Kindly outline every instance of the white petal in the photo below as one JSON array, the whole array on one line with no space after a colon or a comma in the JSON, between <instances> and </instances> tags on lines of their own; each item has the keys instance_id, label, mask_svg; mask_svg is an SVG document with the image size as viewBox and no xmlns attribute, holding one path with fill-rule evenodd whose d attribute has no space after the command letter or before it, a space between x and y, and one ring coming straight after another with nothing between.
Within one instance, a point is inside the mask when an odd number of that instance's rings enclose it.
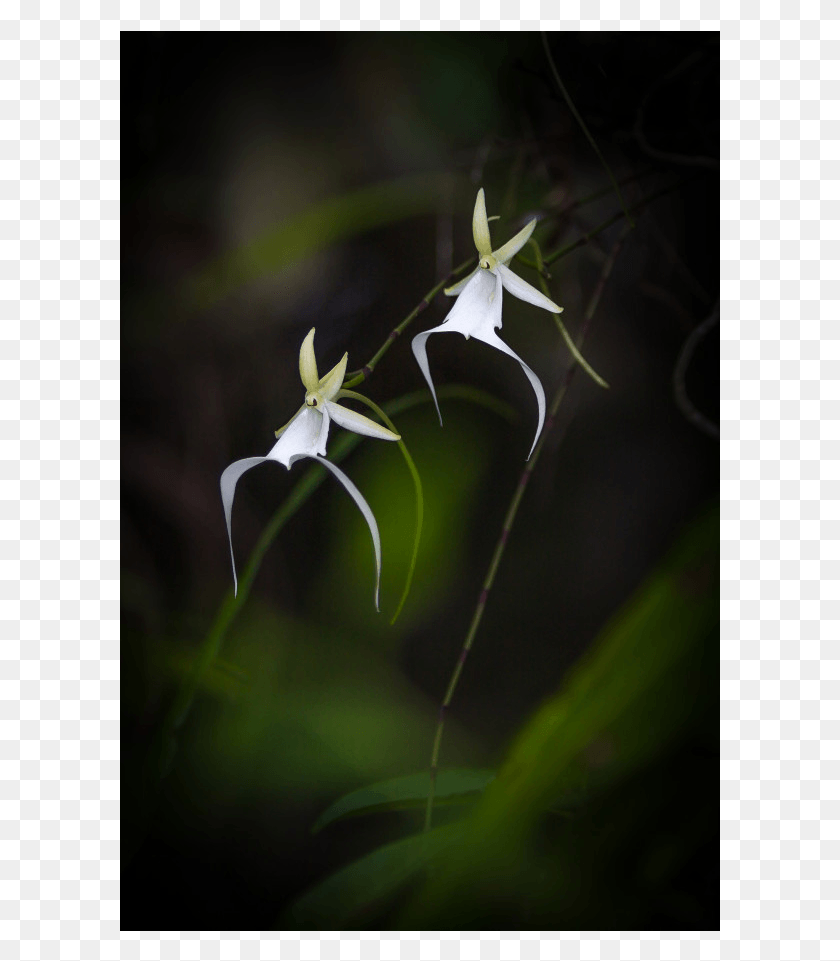
<instances>
[{"instance_id":1,"label":"white petal","mask_svg":"<svg viewBox=\"0 0 840 961\"><path fill-rule=\"evenodd\" d=\"M511 294L524 301L547 310L553 313L561 313L564 309L556 304L538 290L515 274L507 267L500 264L496 269L501 278L503 285Z\"/></svg>"},{"instance_id":2,"label":"white petal","mask_svg":"<svg viewBox=\"0 0 840 961\"><path fill-rule=\"evenodd\" d=\"M532 220L510 240L497 250L493 252L493 256L501 263L506 265L521 249L530 238L536 225L536 218Z\"/></svg>"},{"instance_id":3,"label":"white petal","mask_svg":"<svg viewBox=\"0 0 840 961\"><path fill-rule=\"evenodd\" d=\"M478 192L474 210L473 221L473 230L474 242L480 256L488 256L492 254L490 235L485 203L484 191L482 187Z\"/></svg>"},{"instance_id":4,"label":"white petal","mask_svg":"<svg viewBox=\"0 0 840 961\"><path fill-rule=\"evenodd\" d=\"M304 403L293 416L285 425L274 432L276 438L280 438L281 436L293 422L301 412L305 409L306 405Z\"/></svg>"},{"instance_id":5,"label":"white petal","mask_svg":"<svg viewBox=\"0 0 840 961\"><path fill-rule=\"evenodd\" d=\"M378 424L369 418L334 402L326 401L324 405L328 412L331 420L344 428L362 435L384 440L397 441L401 437L387 428Z\"/></svg>"},{"instance_id":6,"label":"white petal","mask_svg":"<svg viewBox=\"0 0 840 961\"><path fill-rule=\"evenodd\" d=\"M444 289L443 293L447 296L455 296L459 295L480 268L478 265L477 267L467 276L450 287Z\"/></svg>"},{"instance_id":7,"label":"white petal","mask_svg":"<svg viewBox=\"0 0 840 961\"><path fill-rule=\"evenodd\" d=\"M500 278L491 271L480 269L463 290L444 321L444 328L448 331L458 331L468 338L479 330L500 327L502 322L502 283Z\"/></svg>"},{"instance_id":8,"label":"white petal","mask_svg":"<svg viewBox=\"0 0 840 961\"><path fill-rule=\"evenodd\" d=\"M502 287L501 279L487 270L478 270L469 280L442 325L414 336L412 343L412 350L432 394L441 426L442 418L430 370L427 354L427 338L435 333L460 333L466 338L479 335L479 331L485 330L491 335L495 325L501 326Z\"/></svg>"},{"instance_id":9,"label":"white petal","mask_svg":"<svg viewBox=\"0 0 840 961\"><path fill-rule=\"evenodd\" d=\"M440 326L418 334L413 338L411 344L414 355L432 394L433 399L438 415L441 426L442 424L442 418L439 407L431 374L426 351L426 341L431 334L444 331L444 325Z\"/></svg>"},{"instance_id":10,"label":"white petal","mask_svg":"<svg viewBox=\"0 0 840 961\"><path fill-rule=\"evenodd\" d=\"M379 591L381 568L381 551L378 527L373 512L357 488L341 470L323 457L314 457L317 461L329 470L345 488L361 511L369 527L373 542L376 568L375 601L376 610L379 611Z\"/></svg>"},{"instance_id":11,"label":"white petal","mask_svg":"<svg viewBox=\"0 0 840 961\"><path fill-rule=\"evenodd\" d=\"M538 406L538 425L532 447L526 459L530 458L543 427L546 407L544 391L540 381L531 369L497 334L494 329L476 334L476 338L501 351L516 360L521 366L529 380L536 395Z\"/></svg>"},{"instance_id":12,"label":"white petal","mask_svg":"<svg viewBox=\"0 0 840 961\"><path fill-rule=\"evenodd\" d=\"M221 475L220 484L221 493L229 540L234 582L234 594L237 594L238 586L232 540L231 525L232 508L236 485L241 475L251 468L267 461L268 457L251 457L236 461L227 467Z\"/></svg>"},{"instance_id":13,"label":"white petal","mask_svg":"<svg viewBox=\"0 0 840 961\"><path fill-rule=\"evenodd\" d=\"M340 362L319 381L319 391L326 400L332 400L341 388L344 378L348 361L348 355L346 352Z\"/></svg>"},{"instance_id":14,"label":"white petal","mask_svg":"<svg viewBox=\"0 0 840 961\"><path fill-rule=\"evenodd\" d=\"M301 380L307 391L317 391L319 386L319 381L313 343L315 332L315 327L307 335L300 348L299 367Z\"/></svg>"},{"instance_id":15,"label":"white petal","mask_svg":"<svg viewBox=\"0 0 840 961\"><path fill-rule=\"evenodd\" d=\"M266 456L289 468L296 458L302 456L313 456L326 453L326 444L329 428L329 415L323 411L305 406L286 428L280 438Z\"/></svg>"}]
</instances>

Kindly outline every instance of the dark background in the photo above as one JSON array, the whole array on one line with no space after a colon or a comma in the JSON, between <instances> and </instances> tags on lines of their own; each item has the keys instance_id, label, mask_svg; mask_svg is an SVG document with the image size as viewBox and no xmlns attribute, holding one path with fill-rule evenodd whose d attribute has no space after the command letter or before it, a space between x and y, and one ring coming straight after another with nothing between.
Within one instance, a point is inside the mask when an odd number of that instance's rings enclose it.
<instances>
[{"instance_id":1,"label":"dark background","mask_svg":"<svg viewBox=\"0 0 840 961\"><path fill-rule=\"evenodd\" d=\"M415 583L403 616L390 628L409 556L414 510L409 476L395 446L365 441L343 466L375 510L383 540L383 614L373 611L370 537L346 494L328 480L284 529L266 556L253 590L206 675L171 756L161 759L163 721L232 582L218 477L235 458L264 454L302 399L296 352L311 326L322 374L348 349L351 369L361 367L429 288L474 251L469 227L476 189L486 190L494 242L506 241L530 214L554 218L537 233L546 252L572 241L621 209L614 192L563 214L571 203L611 184L556 87L538 34L122 34L122 766L123 929L271 929L289 900L333 869L418 825L415 814L352 821L312 838L308 829L323 807L359 785L427 767L436 714L534 433L535 400L517 365L479 343L432 337L428 349L436 384L466 383L508 402L516 422L465 402L443 402L443 430L429 404L414 408L397 422L424 480L427 517ZM686 337L714 311L718 295L718 34L550 34L551 51L571 97L618 177L629 204L670 185L676 188L637 214L591 327L583 354L612 387L603 391L578 372L526 495L446 728L442 764L493 767L514 735L703 506L718 499L717 442L689 421L674 400L673 372ZM630 927L717 927L717 729L682 796L712 847L678 874L687 898L638 916ZM548 314L506 296L503 336L540 377L550 400L570 361ZM246 475L237 492L233 535L240 570L262 529L306 465L289 472L267 467ZM552 266L551 293L574 334L621 222ZM414 332L439 324L452 303L440 296L398 342L362 390L381 403L424 386L408 345ZM717 327L697 348L685 378L688 397L717 423ZM332 203L345 197L340 231ZM535 273L513 263L517 272L536 286Z\"/></svg>"}]
</instances>

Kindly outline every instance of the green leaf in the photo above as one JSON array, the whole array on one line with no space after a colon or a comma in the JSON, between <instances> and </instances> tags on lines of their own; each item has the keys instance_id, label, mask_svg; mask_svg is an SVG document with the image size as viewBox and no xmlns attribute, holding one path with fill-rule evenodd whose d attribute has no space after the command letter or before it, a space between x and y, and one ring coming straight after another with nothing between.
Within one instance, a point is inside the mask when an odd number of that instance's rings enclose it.
<instances>
[{"instance_id":1,"label":"green leaf","mask_svg":"<svg viewBox=\"0 0 840 961\"><path fill-rule=\"evenodd\" d=\"M354 791L342 797L321 814L313 826L312 832L317 833L329 824L347 817L387 811L421 808L425 804L429 789L429 771L379 782ZM495 771L485 770L457 769L438 772L435 793L436 802L453 803L464 800L483 791L495 775Z\"/></svg>"},{"instance_id":2,"label":"green leaf","mask_svg":"<svg viewBox=\"0 0 840 961\"><path fill-rule=\"evenodd\" d=\"M394 894L432 860L437 861L456 839L459 831L459 825L449 825L386 845L341 869L307 892L288 908L281 919L283 928L302 930L344 929L358 926L356 922L360 915L378 906L386 899Z\"/></svg>"}]
</instances>

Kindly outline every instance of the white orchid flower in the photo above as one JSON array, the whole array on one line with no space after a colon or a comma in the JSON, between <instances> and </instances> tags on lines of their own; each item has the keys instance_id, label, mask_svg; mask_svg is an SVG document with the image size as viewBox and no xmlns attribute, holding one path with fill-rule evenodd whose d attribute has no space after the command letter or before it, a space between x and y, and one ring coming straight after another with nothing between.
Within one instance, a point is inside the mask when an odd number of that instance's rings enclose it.
<instances>
[{"instance_id":1,"label":"white orchid flower","mask_svg":"<svg viewBox=\"0 0 840 961\"><path fill-rule=\"evenodd\" d=\"M340 395L348 358L346 353L340 362L323 377L319 379L313 345L315 332L314 327L303 341L300 352L300 376L306 391L304 404L291 420L274 434L279 439L265 457L244 458L229 465L221 475L220 486L230 545L235 595L238 589L231 531L231 516L236 485L240 477L251 468L267 462L277 462L288 469L301 458L312 458L329 470L345 488L358 506L370 529L374 547L376 570L375 605L379 610L379 587L381 567L381 548L377 523L369 506L357 488L341 470L325 458L328 433L331 422L362 435L397 442L401 436L365 417L335 402Z\"/></svg>"},{"instance_id":2,"label":"white orchid flower","mask_svg":"<svg viewBox=\"0 0 840 961\"><path fill-rule=\"evenodd\" d=\"M447 296L458 296L454 306L440 326L416 335L412 341L413 352L432 393L439 417L442 422L426 351L426 341L432 333L459 332L467 339L472 337L500 350L517 361L530 381L538 402L538 425L529 457L541 432L545 416L545 393L539 380L531 368L495 333L502 325L502 292L504 288L518 298L553 313L561 313L563 309L511 271L508 264L529 239L536 225L536 219L531 221L509 241L496 250L492 249L483 187L478 193L473 216L473 237L479 256L479 264L467 277L444 291Z\"/></svg>"}]
</instances>

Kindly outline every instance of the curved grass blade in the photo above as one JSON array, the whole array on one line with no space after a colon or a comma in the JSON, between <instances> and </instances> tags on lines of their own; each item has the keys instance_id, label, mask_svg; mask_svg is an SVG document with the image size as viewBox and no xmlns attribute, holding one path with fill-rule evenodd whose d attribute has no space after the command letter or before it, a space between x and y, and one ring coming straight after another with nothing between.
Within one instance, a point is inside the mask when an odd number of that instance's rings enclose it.
<instances>
[{"instance_id":1,"label":"curved grass blade","mask_svg":"<svg viewBox=\"0 0 840 961\"><path fill-rule=\"evenodd\" d=\"M308 891L288 908L280 920L281 926L286 929L309 930L338 930L358 927L360 916L370 912L396 893L431 861L440 858L459 836L461 828L457 824L439 828L430 832L416 835L385 845L341 869Z\"/></svg>"},{"instance_id":2,"label":"curved grass blade","mask_svg":"<svg viewBox=\"0 0 840 961\"><path fill-rule=\"evenodd\" d=\"M415 508L416 518L414 542L405 587L390 624L394 624L406 601L410 591L418 555L423 521L424 505L422 483L415 464L403 440L401 438L397 443L411 474L415 492ZM380 417L387 427L395 433L399 433L390 418L372 401L363 395L349 389L342 389L338 396L353 399L365 404Z\"/></svg>"},{"instance_id":3,"label":"curved grass blade","mask_svg":"<svg viewBox=\"0 0 840 961\"><path fill-rule=\"evenodd\" d=\"M420 809L425 805L428 793L428 771L391 779L366 786L341 797L322 813L312 827L312 834L318 833L331 823L347 818L366 814L415 808ZM493 770L454 769L439 772L437 782L436 797L437 803L446 802L455 803L468 800L481 793L496 775Z\"/></svg>"}]
</instances>

